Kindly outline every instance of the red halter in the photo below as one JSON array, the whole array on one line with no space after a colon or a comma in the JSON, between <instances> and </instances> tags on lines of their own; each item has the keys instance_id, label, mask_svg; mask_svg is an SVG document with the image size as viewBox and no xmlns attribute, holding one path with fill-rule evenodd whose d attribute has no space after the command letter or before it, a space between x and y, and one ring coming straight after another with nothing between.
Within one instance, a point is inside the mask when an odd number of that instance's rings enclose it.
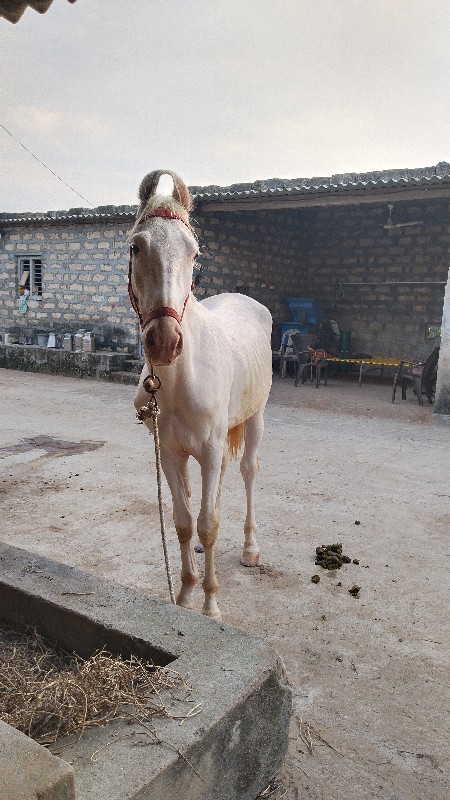
<instances>
[{"instance_id":1,"label":"red halter","mask_svg":"<svg viewBox=\"0 0 450 800\"><path fill-rule=\"evenodd\" d=\"M187 303L189 299L189 293L184 302L181 314L180 316L177 311L171 307L162 306L153 310L143 319L138 306L138 302L133 290L131 281L132 273L132 248L130 245L130 252L128 278L128 291L132 308L137 313L142 330L153 319L165 316L169 316L175 318L180 325L182 321ZM178 212L168 208L159 208L143 216L139 221L140 224L153 217L161 217L180 220L190 231L190 227ZM194 285L192 282L191 291L193 290Z\"/></svg>"}]
</instances>

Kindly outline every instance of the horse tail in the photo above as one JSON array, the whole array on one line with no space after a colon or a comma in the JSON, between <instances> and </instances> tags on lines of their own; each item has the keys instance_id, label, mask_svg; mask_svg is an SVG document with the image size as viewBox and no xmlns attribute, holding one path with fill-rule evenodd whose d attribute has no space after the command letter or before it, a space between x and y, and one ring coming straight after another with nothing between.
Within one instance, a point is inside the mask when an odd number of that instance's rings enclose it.
<instances>
[{"instance_id":1,"label":"horse tail","mask_svg":"<svg viewBox=\"0 0 450 800\"><path fill-rule=\"evenodd\" d=\"M232 428L228 431L228 442L229 454L232 460L236 460L239 456L243 441L244 435L244 423L241 423L236 426Z\"/></svg>"}]
</instances>

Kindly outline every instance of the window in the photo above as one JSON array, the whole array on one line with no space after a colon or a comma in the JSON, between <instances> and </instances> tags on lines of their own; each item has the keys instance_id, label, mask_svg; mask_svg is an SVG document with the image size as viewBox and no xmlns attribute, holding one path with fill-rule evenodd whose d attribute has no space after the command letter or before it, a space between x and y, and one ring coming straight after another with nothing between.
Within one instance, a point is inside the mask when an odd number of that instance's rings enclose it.
<instances>
[{"instance_id":1,"label":"window","mask_svg":"<svg viewBox=\"0 0 450 800\"><path fill-rule=\"evenodd\" d=\"M19 295L23 295L27 289L31 297L42 296L42 263L40 257L32 256L34 257L20 257L18 260L18 285Z\"/></svg>"}]
</instances>

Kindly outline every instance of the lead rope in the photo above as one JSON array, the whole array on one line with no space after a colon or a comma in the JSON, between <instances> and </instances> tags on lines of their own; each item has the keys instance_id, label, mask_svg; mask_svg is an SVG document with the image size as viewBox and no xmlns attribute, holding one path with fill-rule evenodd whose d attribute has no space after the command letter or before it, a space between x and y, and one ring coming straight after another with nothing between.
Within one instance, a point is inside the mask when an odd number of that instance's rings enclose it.
<instances>
[{"instance_id":1,"label":"lead rope","mask_svg":"<svg viewBox=\"0 0 450 800\"><path fill-rule=\"evenodd\" d=\"M169 590L171 601L175 605L175 598L169 557L167 545L162 495L161 463L159 436L157 417L159 413L159 409L156 398L156 393L161 385L160 379L154 375L153 368L152 364L150 375L144 379L143 384L144 390L152 396L146 406L142 406L137 413L138 419L143 422L151 416L152 420L155 448L158 499L161 533Z\"/></svg>"}]
</instances>

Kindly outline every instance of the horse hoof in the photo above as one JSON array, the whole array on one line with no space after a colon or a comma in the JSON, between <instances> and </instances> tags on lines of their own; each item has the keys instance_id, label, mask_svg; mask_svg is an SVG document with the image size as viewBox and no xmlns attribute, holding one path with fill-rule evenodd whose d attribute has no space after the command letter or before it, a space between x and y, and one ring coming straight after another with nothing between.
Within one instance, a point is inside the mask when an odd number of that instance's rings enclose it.
<instances>
[{"instance_id":1,"label":"horse hoof","mask_svg":"<svg viewBox=\"0 0 450 800\"><path fill-rule=\"evenodd\" d=\"M213 619L217 621L218 622L222 622L222 617L221 613L219 609L215 610L213 610L207 611L203 610L202 613L203 615Z\"/></svg>"},{"instance_id":2,"label":"horse hoof","mask_svg":"<svg viewBox=\"0 0 450 800\"><path fill-rule=\"evenodd\" d=\"M176 599L176 605L181 608L192 611L194 610L194 606L192 602L185 601L184 602L182 598L178 597Z\"/></svg>"},{"instance_id":3,"label":"horse hoof","mask_svg":"<svg viewBox=\"0 0 450 800\"><path fill-rule=\"evenodd\" d=\"M241 564L246 567L254 567L258 565L259 559L259 554L248 554L250 555L245 555L241 556L240 561Z\"/></svg>"}]
</instances>

